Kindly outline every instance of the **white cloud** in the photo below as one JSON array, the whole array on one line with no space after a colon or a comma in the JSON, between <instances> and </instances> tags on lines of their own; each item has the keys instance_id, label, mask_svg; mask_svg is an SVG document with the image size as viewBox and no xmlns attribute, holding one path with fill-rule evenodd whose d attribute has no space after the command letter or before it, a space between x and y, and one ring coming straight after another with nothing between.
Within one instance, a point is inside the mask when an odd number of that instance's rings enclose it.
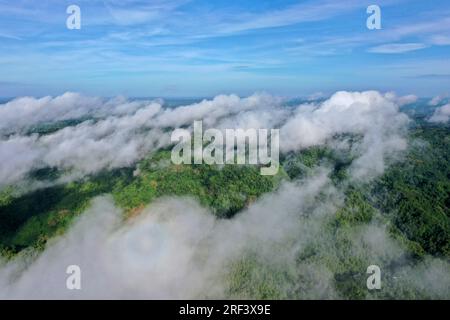
<instances>
[{"instance_id":1,"label":"white cloud","mask_svg":"<svg viewBox=\"0 0 450 320\"><path fill-rule=\"evenodd\" d=\"M440 123L445 123L449 121L450 119L450 104L447 104L435 110L434 114L430 117L429 121L431 122Z\"/></svg>"},{"instance_id":2,"label":"white cloud","mask_svg":"<svg viewBox=\"0 0 450 320\"><path fill-rule=\"evenodd\" d=\"M436 35L431 37L431 43L436 45L445 46L450 45L450 36L444 35Z\"/></svg>"},{"instance_id":3,"label":"white cloud","mask_svg":"<svg viewBox=\"0 0 450 320\"><path fill-rule=\"evenodd\" d=\"M360 158L356 160L353 165L354 174L359 178L363 176L382 173L386 165L385 161L387 156L406 148L406 140L402 137L409 118L404 114L399 112L399 106L394 102L392 94L385 96L373 91L365 92L338 92L318 106L302 106L297 109L296 114L287 121L281 128L280 144L283 151L296 150L315 145L320 145L325 143L336 135L343 134L351 134L364 135L360 149Z\"/></svg>"},{"instance_id":4,"label":"white cloud","mask_svg":"<svg viewBox=\"0 0 450 320\"><path fill-rule=\"evenodd\" d=\"M196 104L174 108L163 108L160 101L128 101L121 97L105 101L101 99L81 96L77 94L68 93L56 98L46 97L41 99L27 98L20 98L3 105L0 109L0 127L6 132L16 131L20 134L26 129L43 122L91 117L100 117L95 120L87 120L75 126L69 126L50 134L39 136L16 135L11 137L5 136L0 142L0 160L4 163L0 172L0 185L6 185L23 179L30 170L46 167L53 167L70 171L74 178L108 169L130 166L153 151L170 144L170 133L163 129L192 125L194 120L204 120L205 125L211 126L215 125L220 126L219 122L235 125L246 119L252 125L265 127L275 118L266 111L280 100L267 95L256 95L242 99L236 96L218 96L210 101L206 100ZM259 116L255 109L267 110ZM254 110L254 112L245 114L248 110ZM267 123L260 123L264 118Z\"/></svg>"},{"instance_id":5,"label":"white cloud","mask_svg":"<svg viewBox=\"0 0 450 320\"><path fill-rule=\"evenodd\" d=\"M17 98L0 106L0 133L22 132L21 131L42 123L66 120L78 119L88 117L104 117L113 115L117 116L129 114L133 113L151 103L151 101L129 101L123 97L117 97L113 99L105 100L101 98L84 96L77 93L68 92L60 96L54 98L49 96L37 99L32 97L25 97Z\"/></svg>"},{"instance_id":6,"label":"white cloud","mask_svg":"<svg viewBox=\"0 0 450 320\"><path fill-rule=\"evenodd\" d=\"M35 148L35 144L38 138L37 136L25 137L15 136L5 140L0 140L0 159L1 163L0 170L0 187L2 186L11 184L21 180L33 167L39 163L43 155L40 150Z\"/></svg>"},{"instance_id":7,"label":"white cloud","mask_svg":"<svg viewBox=\"0 0 450 320\"><path fill-rule=\"evenodd\" d=\"M311 2L311 1L299 4L296 4L280 10L274 10L257 14L250 14L238 15L238 21L234 21L234 23L229 23L219 27L220 33L228 33L239 32L258 29L286 26L304 22L321 21L353 10L363 6L356 1L349 1L344 4L338 2L326 0L323 0L318 3Z\"/></svg>"},{"instance_id":8,"label":"white cloud","mask_svg":"<svg viewBox=\"0 0 450 320\"><path fill-rule=\"evenodd\" d=\"M5 131L17 129L19 133L32 125L45 121L98 116L97 120L87 120L77 125L66 127L53 133L41 136L13 136L0 139L0 155L5 169L0 171L1 185L9 184L24 178L29 170L52 167L68 171L74 178L108 169L130 166L153 151L170 144L170 134L166 128L190 127L195 120L203 120L204 126L222 129L233 128L281 128L280 144L283 151L297 150L315 145L323 145L333 140L335 135L346 134L364 135L360 150L352 150L360 155L371 152L369 160L354 165L364 167L369 171L361 171L362 176L370 171L381 172L385 165L385 157L405 147L402 131L408 121L406 115L399 112L398 105L415 101L415 96L398 97L391 93L384 96L377 92L340 92L321 103L314 103L286 108L281 99L265 94L258 94L245 98L221 95L213 99L175 108L164 108L160 101L130 101L120 98L105 101L101 99L69 94L54 98L19 98L5 105L1 108L5 120L0 120ZM21 150L23 145L27 145L27 154L19 152L10 157L12 149ZM105 117L109 110L112 115Z\"/></svg>"},{"instance_id":9,"label":"white cloud","mask_svg":"<svg viewBox=\"0 0 450 320\"><path fill-rule=\"evenodd\" d=\"M425 44L421 43L394 43L390 44L386 44L373 47L368 50L368 52L374 53L389 54L397 54L409 52L418 50L423 49L429 47Z\"/></svg>"},{"instance_id":10,"label":"white cloud","mask_svg":"<svg viewBox=\"0 0 450 320\"><path fill-rule=\"evenodd\" d=\"M428 105L432 106L436 106L440 104L446 97L448 95L439 95L435 97L429 101Z\"/></svg>"},{"instance_id":11,"label":"white cloud","mask_svg":"<svg viewBox=\"0 0 450 320\"><path fill-rule=\"evenodd\" d=\"M390 92L386 94L385 97L391 101L392 101L401 107L402 106L408 105L414 103L418 100L418 97L415 95L409 95L397 97L395 93Z\"/></svg>"},{"instance_id":12,"label":"white cloud","mask_svg":"<svg viewBox=\"0 0 450 320\"><path fill-rule=\"evenodd\" d=\"M188 0L167 0L165 1L155 0L148 2L137 1L133 0L128 1L106 0L103 3L114 20L117 24L126 26L135 25L157 21L161 21L162 19L166 18L172 14L173 15L175 10L180 6L190 1Z\"/></svg>"}]
</instances>

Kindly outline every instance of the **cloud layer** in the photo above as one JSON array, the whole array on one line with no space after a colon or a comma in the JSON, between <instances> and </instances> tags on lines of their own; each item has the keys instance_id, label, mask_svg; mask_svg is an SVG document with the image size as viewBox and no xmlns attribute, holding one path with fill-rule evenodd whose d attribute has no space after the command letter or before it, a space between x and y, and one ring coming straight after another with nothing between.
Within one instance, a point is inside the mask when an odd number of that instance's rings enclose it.
<instances>
[{"instance_id":1,"label":"cloud layer","mask_svg":"<svg viewBox=\"0 0 450 320\"><path fill-rule=\"evenodd\" d=\"M399 105L413 101L415 97L397 97L391 93L383 95L375 91L361 92L339 92L323 102L303 104L293 107L284 106L283 100L266 94L256 94L244 99L234 95L220 95L211 100L205 100L194 104L172 108L165 107L162 101L129 101L123 98L105 100L68 93L56 98L47 97L39 99L29 98L19 98L0 106L0 132L4 133L0 141L0 160L4 164L0 172L0 186L17 183L33 170L50 167L67 172L64 181L105 170L130 166L151 152L170 144L170 129L184 127L190 128L195 120L203 120L204 126L222 129L247 128L279 128L281 133L280 144L283 152L296 151L310 146L327 144L338 135L348 134L364 136L363 142L357 152L367 154L369 158L355 164L355 170L366 170L377 174L383 171L385 157L394 152L405 148L405 140L401 137L408 121L407 116L399 112ZM32 129L51 122L76 119L81 123L68 126L49 134L26 134Z\"/></svg>"}]
</instances>

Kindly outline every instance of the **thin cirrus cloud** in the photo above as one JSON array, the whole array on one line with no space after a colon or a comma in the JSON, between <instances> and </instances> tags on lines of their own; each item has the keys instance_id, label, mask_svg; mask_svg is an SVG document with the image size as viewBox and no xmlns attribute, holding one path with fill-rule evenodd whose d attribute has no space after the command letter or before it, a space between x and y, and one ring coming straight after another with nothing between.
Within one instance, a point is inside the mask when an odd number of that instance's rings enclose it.
<instances>
[{"instance_id":1,"label":"thin cirrus cloud","mask_svg":"<svg viewBox=\"0 0 450 320\"><path fill-rule=\"evenodd\" d=\"M436 45L450 45L450 36L444 35L436 35L431 37L431 43L432 43Z\"/></svg>"},{"instance_id":2,"label":"thin cirrus cloud","mask_svg":"<svg viewBox=\"0 0 450 320\"><path fill-rule=\"evenodd\" d=\"M283 9L255 14L246 13L238 15L231 21L222 23L218 25L218 34L227 34L262 29L286 26L301 23L325 20L354 10L363 6L361 2L355 1L339 2L326 0L315 3L309 2L293 5Z\"/></svg>"},{"instance_id":3,"label":"thin cirrus cloud","mask_svg":"<svg viewBox=\"0 0 450 320\"><path fill-rule=\"evenodd\" d=\"M389 54L399 54L424 49L428 47L427 45L420 43L394 43L390 44L386 44L373 47L368 50L368 52L374 53Z\"/></svg>"},{"instance_id":4,"label":"thin cirrus cloud","mask_svg":"<svg viewBox=\"0 0 450 320\"><path fill-rule=\"evenodd\" d=\"M168 19L170 15L174 15L175 11L181 6L189 2L189 0L174 0L162 1L160 0L147 2L143 1L127 1L105 0L103 2L106 9L113 18L115 23L127 26L136 25L161 19Z\"/></svg>"}]
</instances>

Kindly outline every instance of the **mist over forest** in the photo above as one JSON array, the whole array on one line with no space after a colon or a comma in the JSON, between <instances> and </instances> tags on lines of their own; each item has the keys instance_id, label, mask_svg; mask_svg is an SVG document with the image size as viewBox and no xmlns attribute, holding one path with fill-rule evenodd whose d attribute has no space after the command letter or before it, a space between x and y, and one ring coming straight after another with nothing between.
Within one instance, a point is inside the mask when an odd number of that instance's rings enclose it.
<instances>
[{"instance_id":1,"label":"mist over forest","mask_svg":"<svg viewBox=\"0 0 450 320\"><path fill-rule=\"evenodd\" d=\"M293 101L262 93L249 96L223 95L184 104L156 99L99 98L69 92L60 96L39 98L23 97L5 101L0 108L0 299L204 299L448 299L450 295L450 104L446 97L424 99L374 91L353 92L341 91L322 99ZM171 160L171 132L179 127L190 131L195 120L202 120L205 128L228 129L255 129L280 128L280 168L275 176L261 176L259 165L174 165ZM66 290L66 267L77 264L82 270L82 290ZM367 267L378 265L382 273L382 289L371 291L366 288Z\"/></svg>"}]
</instances>

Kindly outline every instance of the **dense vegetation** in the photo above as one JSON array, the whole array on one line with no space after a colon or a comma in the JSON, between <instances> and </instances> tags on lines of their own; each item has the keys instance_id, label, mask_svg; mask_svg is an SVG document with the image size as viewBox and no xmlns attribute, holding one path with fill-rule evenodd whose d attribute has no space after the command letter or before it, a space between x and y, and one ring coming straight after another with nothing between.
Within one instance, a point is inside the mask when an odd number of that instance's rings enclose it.
<instances>
[{"instance_id":1,"label":"dense vegetation","mask_svg":"<svg viewBox=\"0 0 450 320\"><path fill-rule=\"evenodd\" d=\"M3 191L0 196L0 242L2 250L9 254L14 253L31 246L43 248L47 240L54 235L63 233L75 216L83 212L88 206L93 197L110 192L117 183L130 180L133 172L129 169L124 169L111 172L105 172L84 181L73 182L68 184L55 186L39 190L16 197L10 188Z\"/></svg>"},{"instance_id":2,"label":"dense vegetation","mask_svg":"<svg viewBox=\"0 0 450 320\"><path fill-rule=\"evenodd\" d=\"M388 214L396 227L409 239L417 243L422 249L430 254L450 258L450 129L446 127L436 127L428 126L420 126L413 131L412 136L415 142L412 146L405 160L391 167L385 175L375 185L372 191L375 205Z\"/></svg>"},{"instance_id":3,"label":"dense vegetation","mask_svg":"<svg viewBox=\"0 0 450 320\"><path fill-rule=\"evenodd\" d=\"M124 209L127 216L135 215L147 204L159 197L173 195L194 197L204 205L210 207L219 218L229 218L262 195L275 189L285 174L282 169L277 176L261 176L259 168L252 166L202 166L194 165L188 166L171 164L169 151L160 151L141 162L136 171L132 169L123 169L102 173L84 180L37 190L15 198L10 187L0 192L0 247L8 256L30 246L43 248L47 240L52 236L63 233L75 217L86 209L93 197L103 194L112 193L117 205ZM57 175L51 170L46 170L47 178ZM42 176L44 172L33 172L33 177Z\"/></svg>"},{"instance_id":4,"label":"dense vegetation","mask_svg":"<svg viewBox=\"0 0 450 320\"><path fill-rule=\"evenodd\" d=\"M217 166L179 165L172 165L170 161L170 151L162 151L148 159L144 160L139 166L137 175L132 183L126 185L120 184L114 189L113 194L118 205L129 211L147 204L157 197L172 195L182 196L187 195L194 196L204 205L210 207L218 217L229 218L264 193L274 190L285 173L281 169L277 176L261 176L258 166L242 166L226 165L222 167Z\"/></svg>"}]
</instances>

